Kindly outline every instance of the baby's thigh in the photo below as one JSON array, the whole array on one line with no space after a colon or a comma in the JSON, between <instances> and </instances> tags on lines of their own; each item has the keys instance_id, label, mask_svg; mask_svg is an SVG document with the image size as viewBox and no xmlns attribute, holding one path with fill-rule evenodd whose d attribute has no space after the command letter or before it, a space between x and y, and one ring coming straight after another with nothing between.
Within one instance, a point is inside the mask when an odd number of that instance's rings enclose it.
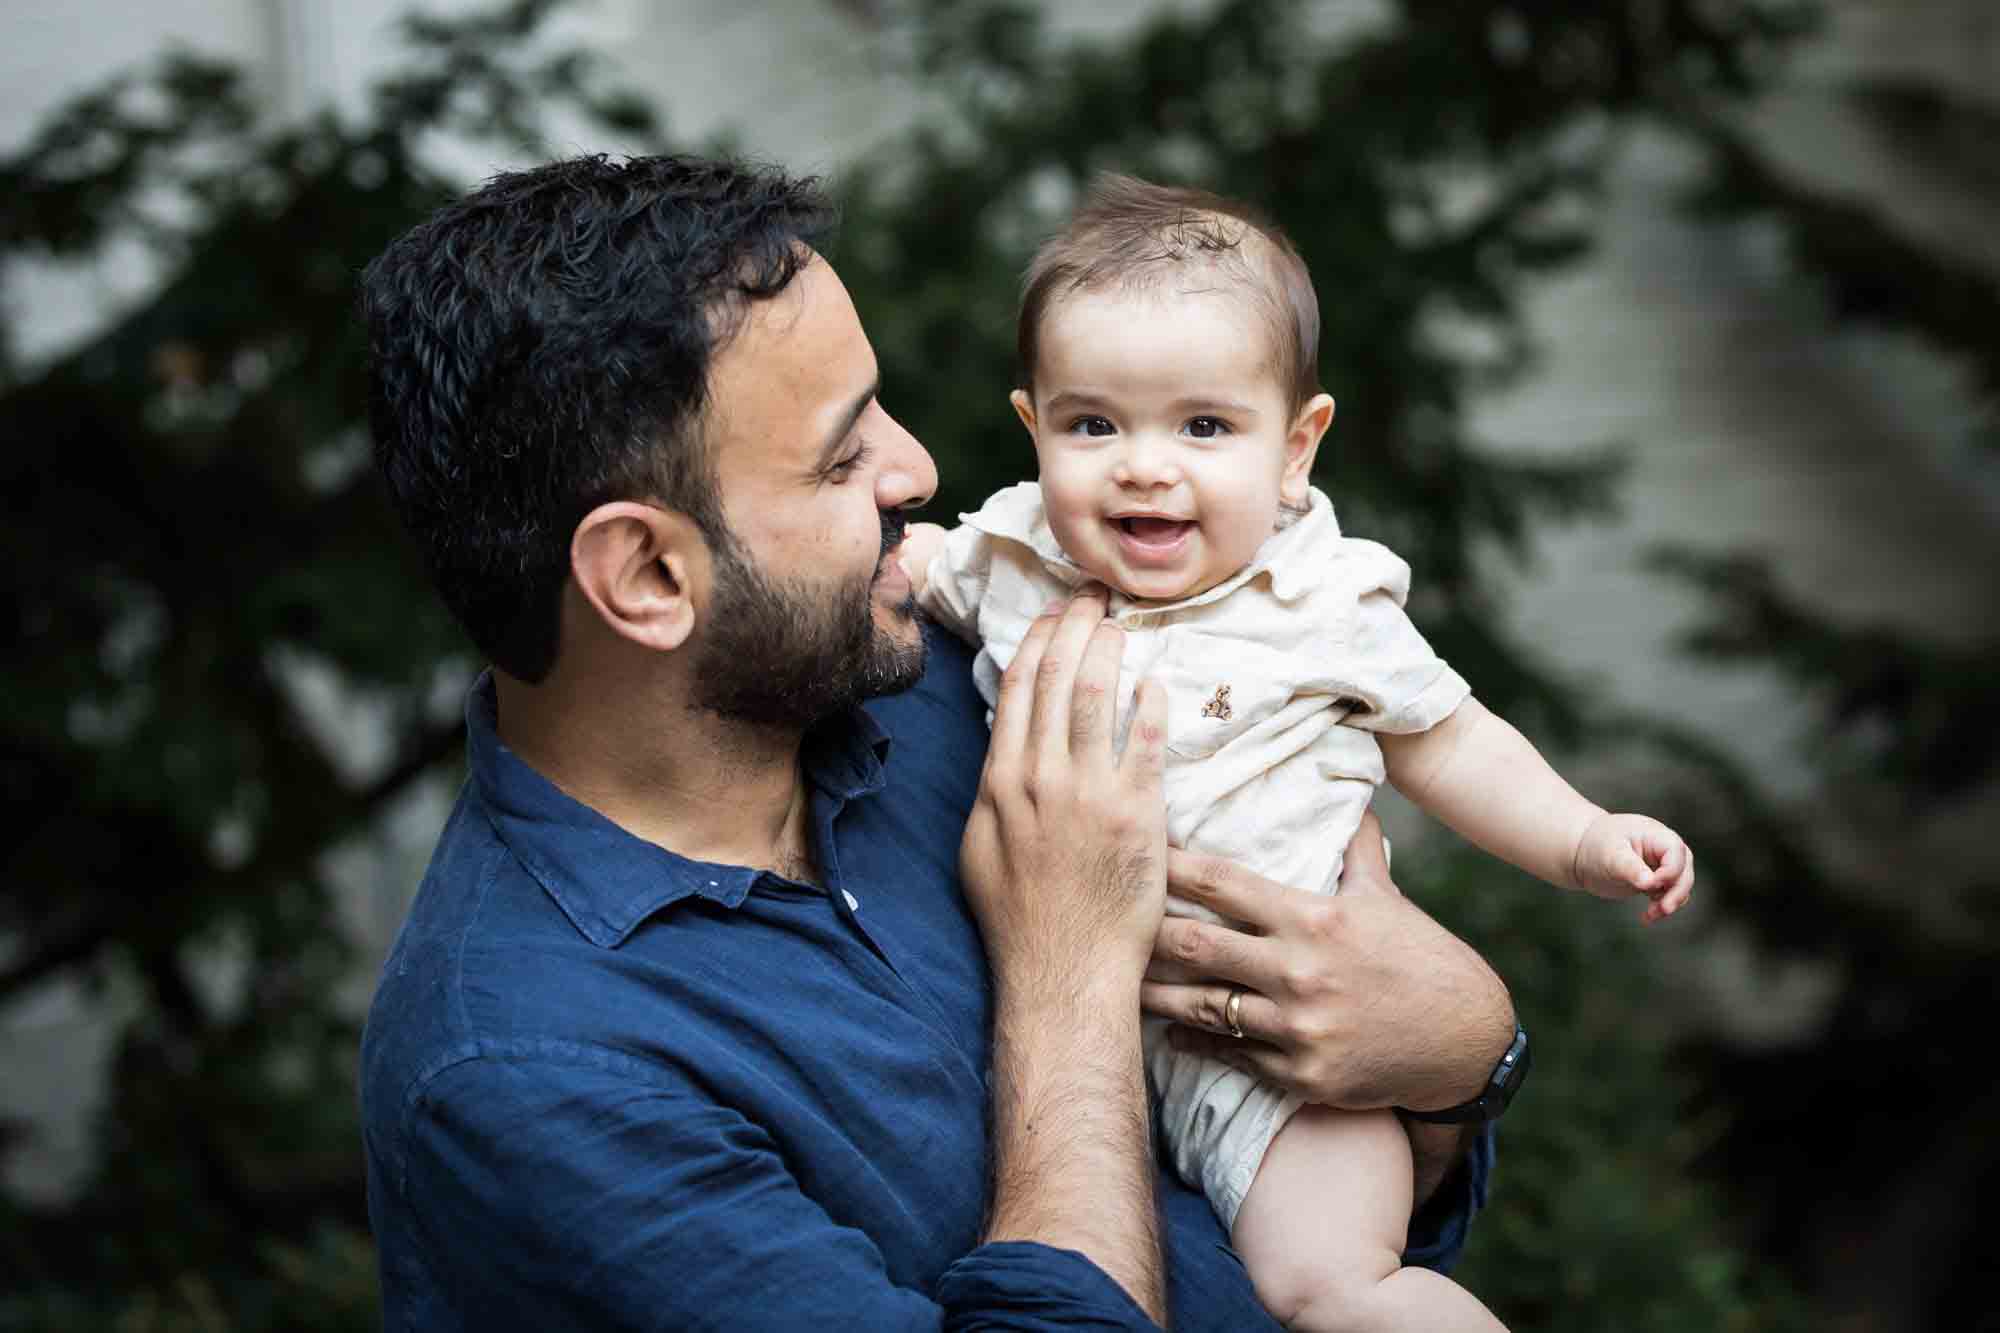
<instances>
[{"instance_id":1,"label":"baby's thigh","mask_svg":"<svg viewBox=\"0 0 2000 1333\"><path fill-rule=\"evenodd\" d=\"M1392 1111L1347 1112L1309 1105L1294 1115L1272 1141L1235 1221L1233 1241L1254 1273L1284 1256L1307 1256L1348 1276L1379 1279L1399 1267L1412 1206L1412 1159L1406 1131Z\"/></svg>"}]
</instances>

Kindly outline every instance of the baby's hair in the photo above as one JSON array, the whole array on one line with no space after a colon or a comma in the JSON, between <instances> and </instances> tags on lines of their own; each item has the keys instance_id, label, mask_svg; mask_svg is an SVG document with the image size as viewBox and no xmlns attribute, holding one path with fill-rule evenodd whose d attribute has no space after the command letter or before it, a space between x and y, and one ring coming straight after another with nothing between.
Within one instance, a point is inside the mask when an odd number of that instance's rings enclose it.
<instances>
[{"instance_id":1,"label":"baby's hair","mask_svg":"<svg viewBox=\"0 0 2000 1333\"><path fill-rule=\"evenodd\" d=\"M1093 180L1081 207L1063 230L1043 242L1026 269L1017 328L1017 386L1032 393L1042 327L1052 301L1070 293L1115 285L1140 290L1180 271L1201 267L1231 278L1253 297L1271 328L1274 365L1294 412L1319 392L1316 363L1320 321L1316 295L1305 264L1285 234L1252 205L1193 188L1163 186L1121 174L1103 173Z\"/></svg>"}]
</instances>

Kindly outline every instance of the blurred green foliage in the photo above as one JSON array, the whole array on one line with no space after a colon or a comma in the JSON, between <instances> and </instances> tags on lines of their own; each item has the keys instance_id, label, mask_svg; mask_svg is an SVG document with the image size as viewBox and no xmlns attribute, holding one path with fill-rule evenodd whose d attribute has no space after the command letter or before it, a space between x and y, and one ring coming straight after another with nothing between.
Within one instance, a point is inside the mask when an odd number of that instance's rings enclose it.
<instances>
[{"instance_id":1,"label":"blurred green foliage","mask_svg":"<svg viewBox=\"0 0 2000 1333\"><path fill-rule=\"evenodd\" d=\"M0 171L0 243L8 257L82 259L136 239L159 258L165 281L130 313L49 365L0 362L0 485L14 529L0 609L13 648L1 666L0 789L12 806L0 892L0 1004L62 979L138 999L117 1046L93 1174L61 1205L0 1198L0 1328L163 1330L362 1329L375 1321L354 1106L355 1013L335 993L352 968L329 859L424 777L456 763L456 695L472 664L389 517L367 466L352 278L368 257L457 188L424 155L442 133L531 146L550 107L571 106L625 144L662 142L640 101L605 88L595 63L534 38L552 2L519 0L487 15L409 23L409 65L379 84L364 116L264 124L231 71L181 58L63 108ZM1588 251L1605 168L1630 126L1666 127L1711 150L1714 214L1763 210L1814 236L1844 230L1820 201L1766 173L1730 118L1812 16L1794 0L1404 0L1353 32L1303 0L1233 0L1094 46L1050 40L1027 6L971 0L890 0L868 7L939 113L855 165L839 184L849 218L834 256L878 347L888 404L939 458L941 518L1030 473L1030 454L1009 409L1015 275L1098 167L1188 181L1259 202L1296 238L1324 306L1321 376L1342 407L1319 470L1350 530L1389 542L1417 568L1416 617L1488 701L1545 741L1587 751L1609 733L1590 697L1500 630L1490 550L1525 559L1535 532L1615 503L1617 454L1561 463L1482 454L1466 425L1469 398L1530 366L1522 291ZM1398 874L1506 975L1537 1038L1537 1077L1505 1124L1502 1173L1463 1274L1515 1328L1697 1330L1806 1327L1793 1283L1813 1269L1799 1220L1826 1199L1823 1154L1852 1135L1812 1094L1859 1095L1830 1047L1756 1055L1690 1045L1663 1016L1651 954L1623 916L1557 900L1491 862L1448 852ZM1970 1049L1967 1022L1917 1047L1907 1037L1993 962L1991 919L1946 948L1816 864L1791 813L1693 738L1649 721L1650 753L1718 898L1780 953L1878 946L1840 1001L1878 1060L1900 1054L1911 1080L1872 1100L1919 1124L1942 1117L1957 1086L1915 1053ZM1678 558L1718 608L1704 651L1777 658L1825 692L1830 737L1864 709L1873 728L1828 756L1878 782L1968 782L1992 769L1993 737L1965 739L1940 719L1988 714L1993 651L1954 656L1907 642L1847 639L1772 593L1755 565ZM316 722L301 680L336 680L389 746L363 763ZM1969 331L1938 280L1866 310L1946 342ZM1966 1213L1937 1235L1947 1272L1985 1214ZM1801 242L1860 283L1869 249ZM1877 1166L1861 1197L1895 1189L1894 1171ZM1813 903L1814 932L1785 919L1801 899Z\"/></svg>"},{"instance_id":2,"label":"blurred green foliage","mask_svg":"<svg viewBox=\"0 0 2000 1333\"><path fill-rule=\"evenodd\" d=\"M1789 1282L1752 1251L1733 1218L1729 1192L1691 1168L1724 1128L1717 1114L1695 1114L1697 1076L1674 1057L1672 1024L1663 1016L1654 940L1634 928L1628 913L1552 897L1546 886L1466 849L1435 857L1397 857L1397 877L1406 891L1478 946L1507 982L1539 1053L1531 1078L1500 1127L1497 1187L1457 1276L1517 1330L1770 1331L1813 1328Z\"/></svg>"},{"instance_id":3,"label":"blurred green foliage","mask_svg":"<svg viewBox=\"0 0 2000 1333\"><path fill-rule=\"evenodd\" d=\"M62 107L0 171L0 234L9 258L84 259L138 243L164 278L138 306L50 366L0 368L6 450L0 464L13 553L0 580L9 706L0 740L0 788L10 808L0 909L0 1002L66 978L93 994L134 995L136 1016L119 1032L106 1107L94 1128L99 1161L76 1200L58 1208L0 1201L0 1326L241 1329L358 1328L374 1322L354 1110L358 1016L336 996L356 965L329 874L330 857L460 746L455 705L438 706L439 684L467 676L469 650L430 592L368 468L354 277L370 257L459 186L428 165L423 150L440 132L524 144L553 104L573 105L611 132L648 127L639 104L604 91L592 60L527 43L553 5L525 0L488 15L408 23L410 58L352 123L326 111L294 125L261 124L237 72L182 55ZM314 719L302 682L331 678L366 706L366 760Z\"/></svg>"}]
</instances>

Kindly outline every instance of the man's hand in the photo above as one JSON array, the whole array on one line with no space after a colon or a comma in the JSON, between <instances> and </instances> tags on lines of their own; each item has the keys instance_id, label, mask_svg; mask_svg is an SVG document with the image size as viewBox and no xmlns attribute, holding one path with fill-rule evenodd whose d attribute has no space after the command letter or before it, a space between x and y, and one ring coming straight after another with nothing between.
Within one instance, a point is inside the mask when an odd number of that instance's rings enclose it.
<instances>
[{"instance_id":1,"label":"man's hand","mask_svg":"<svg viewBox=\"0 0 2000 1333\"><path fill-rule=\"evenodd\" d=\"M1648 926L1676 912L1690 897L1694 883L1693 854L1677 833L1659 821L1636 814L1601 814L1585 828L1574 855L1572 877L1578 888L1600 898L1617 899L1643 894L1650 900L1640 919Z\"/></svg>"},{"instance_id":2,"label":"man's hand","mask_svg":"<svg viewBox=\"0 0 2000 1333\"><path fill-rule=\"evenodd\" d=\"M1164 909L1166 854L1162 772L1165 736L1164 693L1150 682L1141 682L1128 743L1122 756L1113 755L1113 719L1123 632L1105 620L1103 594L1096 591L1042 613L1002 679L981 787L961 845L961 870L968 898L982 930L996 982L1004 988L1022 985L1071 1005L1086 992L1134 995Z\"/></svg>"},{"instance_id":3,"label":"man's hand","mask_svg":"<svg viewBox=\"0 0 2000 1333\"><path fill-rule=\"evenodd\" d=\"M1164 1295L1138 1007L1139 984L1165 907L1166 856L1163 781L1164 692L1142 684L1124 754L1113 754L1113 723L1123 633L1104 622L1105 600L1082 594L1036 620L1002 680L985 770L960 853L965 890L984 937L994 980L993 1108L994 1196L987 1241L1033 1241L1082 1253L1119 1283L1152 1320L1165 1322Z\"/></svg>"},{"instance_id":4,"label":"man's hand","mask_svg":"<svg viewBox=\"0 0 2000 1333\"><path fill-rule=\"evenodd\" d=\"M1311 1101L1348 1109L1404 1106L1425 1111L1452 1106L1476 1096L1514 1036L1514 1014L1505 987L1477 953L1403 898L1389 877L1378 820L1370 813L1348 848L1337 896L1294 891L1221 859L1172 850L1167 879L1173 892L1242 925L1238 929L1175 916L1162 922L1155 957L1161 965L1140 993L1145 1009L1181 1024L1169 1034L1177 1047L1204 1053L1300 1093ZM1244 1038L1229 1036L1227 1002L1242 987L1237 1016ZM1190 983L1166 979L1190 973L1205 979Z\"/></svg>"}]
</instances>

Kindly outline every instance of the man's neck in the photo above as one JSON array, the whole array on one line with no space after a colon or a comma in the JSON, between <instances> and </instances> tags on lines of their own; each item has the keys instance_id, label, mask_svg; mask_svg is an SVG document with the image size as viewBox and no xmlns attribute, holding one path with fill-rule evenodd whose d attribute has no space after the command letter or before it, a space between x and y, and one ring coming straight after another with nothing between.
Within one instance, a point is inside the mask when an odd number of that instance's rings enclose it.
<instances>
[{"instance_id":1,"label":"man's neck","mask_svg":"<svg viewBox=\"0 0 2000 1333\"><path fill-rule=\"evenodd\" d=\"M802 733L793 729L750 726L692 706L680 697L662 697L634 688L570 687L557 683L529 686L495 672L499 735L509 748L562 791L638 837L695 860L770 869L793 879L812 879L808 789L800 763Z\"/></svg>"}]
</instances>

